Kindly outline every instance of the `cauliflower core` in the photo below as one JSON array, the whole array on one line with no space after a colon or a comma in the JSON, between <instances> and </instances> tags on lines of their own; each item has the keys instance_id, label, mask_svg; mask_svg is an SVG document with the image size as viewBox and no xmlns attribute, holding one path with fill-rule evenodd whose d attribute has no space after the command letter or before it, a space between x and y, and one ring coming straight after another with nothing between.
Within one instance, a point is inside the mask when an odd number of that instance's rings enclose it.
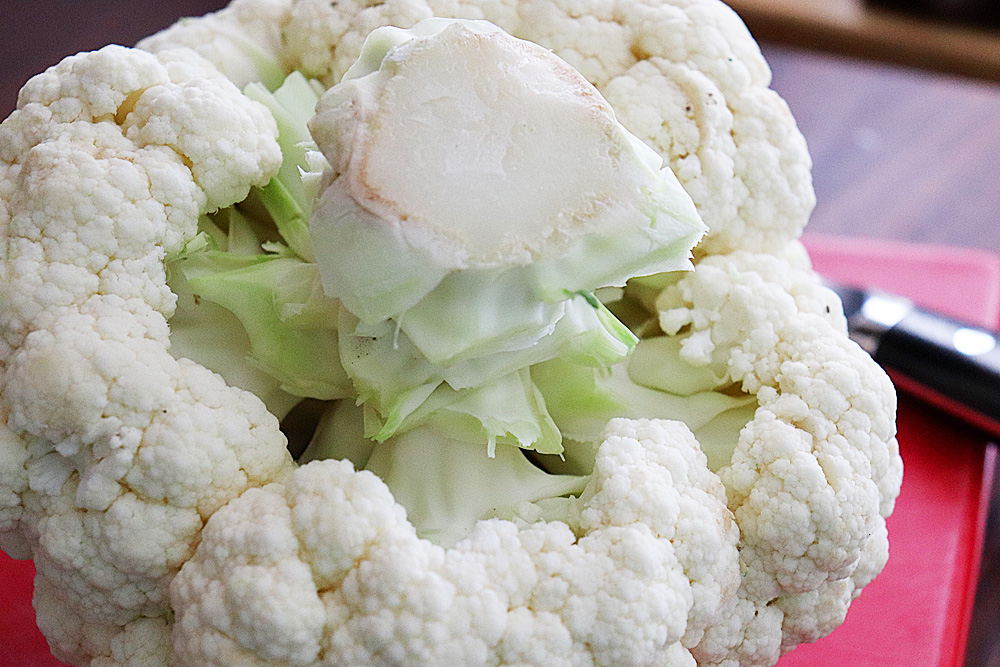
<instances>
[{"instance_id":1,"label":"cauliflower core","mask_svg":"<svg viewBox=\"0 0 1000 667\"><path fill-rule=\"evenodd\" d=\"M0 546L13 556L35 560L37 621L58 659L86 667L299 665L360 666L762 666L834 629L889 557L886 527L901 480L892 385L870 358L849 340L836 298L820 285L797 238L813 206L809 154L756 46L737 16L719 1L236 0L221 12L179 23L132 49L114 46L68 58L25 84L16 111L0 125ZM357 254L317 231L331 208L365 234L373 220L410 231L422 256L364 266L385 247ZM319 405L313 438L297 461L286 447L288 426ZM395 159L350 166L367 137ZM474 61L461 55L510 39L514 50ZM497 221L486 235L454 236L472 217ZM538 100L568 90L576 96L572 114ZM394 102L415 97L445 115L420 116ZM583 124L607 139L574 154ZM444 116L480 117L473 140ZM451 107L434 94L456 80L466 87ZM634 247L650 246L619 267L610 248ZM468 180L453 194L447 172L429 168L444 162ZM539 268L564 250L574 258L553 272ZM353 271L324 268L323 259L339 252ZM556 128L537 143L523 138L542 125ZM462 29L433 16L476 20ZM438 30L444 44L420 41Z\"/></svg>"}]
</instances>

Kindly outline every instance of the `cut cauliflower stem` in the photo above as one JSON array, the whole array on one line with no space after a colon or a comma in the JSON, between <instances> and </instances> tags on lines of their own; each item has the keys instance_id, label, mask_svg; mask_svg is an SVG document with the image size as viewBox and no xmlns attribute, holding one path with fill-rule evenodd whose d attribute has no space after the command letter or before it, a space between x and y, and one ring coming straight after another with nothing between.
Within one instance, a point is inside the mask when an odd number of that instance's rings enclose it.
<instances>
[{"instance_id":1,"label":"cut cauliflower stem","mask_svg":"<svg viewBox=\"0 0 1000 667\"><path fill-rule=\"evenodd\" d=\"M69 58L25 84L15 112L0 127L0 548L34 562L37 622L59 659L87 667L318 666L765 666L796 646L831 632L889 556L886 527L901 480L892 385L872 360L847 338L839 302L820 285L797 238L813 206L809 154L756 46L737 16L717 0L503 0L236 0L218 13L185 20L130 49L114 46Z\"/></svg>"}]
</instances>

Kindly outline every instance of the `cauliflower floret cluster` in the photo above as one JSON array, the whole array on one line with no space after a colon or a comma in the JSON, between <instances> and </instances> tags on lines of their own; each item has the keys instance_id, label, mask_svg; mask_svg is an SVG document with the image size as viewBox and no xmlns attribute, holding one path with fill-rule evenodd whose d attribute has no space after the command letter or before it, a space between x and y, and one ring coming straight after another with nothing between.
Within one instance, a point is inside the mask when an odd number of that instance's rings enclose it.
<instances>
[{"instance_id":1,"label":"cauliflower floret cluster","mask_svg":"<svg viewBox=\"0 0 1000 667\"><path fill-rule=\"evenodd\" d=\"M249 491L216 513L202 534L202 546L174 582L174 597L178 611L175 635L180 656L196 663L218 653L280 663L351 665L404 664L437 665L504 664L508 665L653 664L665 655L684 655L686 642L695 642L739 585L735 545L739 533L725 505L724 488L705 466L705 458L687 427L678 422L617 420L610 423L582 509L579 540L563 522L542 522L519 529L512 521L481 521L469 536L449 550L419 538L384 485L368 471L356 472L347 461L315 461L300 468L284 482Z\"/></svg>"},{"instance_id":2,"label":"cauliflower floret cluster","mask_svg":"<svg viewBox=\"0 0 1000 667\"><path fill-rule=\"evenodd\" d=\"M804 142L784 101L768 87L771 74L758 48L735 13L716 2L648 2L636 0L609 2L463 2L412 0L405 2L329 2L325 0L299 0L279 19L251 22L248 32L281 25L286 35L296 35L281 53L281 61L328 86L336 83L356 60L366 36L376 28L388 25L408 27L423 19L435 16L488 20L513 35L548 47L589 79L604 94L625 126L660 152L694 200L710 231L698 251L713 254L739 249L773 252L801 232L815 203L810 174L811 164ZM180 42L193 45L201 43L201 24L192 22L139 44L154 49ZM219 29L200 51L215 62L225 72L232 60L214 45L226 40L230 28ZM232 17L224 25L242 25L240 6L260 6L274 13L274 2L237 1L226 10ZM210 26L220 19L213 17L203 25Z\"/></svg>"},{"instance_id":3,"label":"cauliflower floret cluster","mask_svg":"<svg viewBox=\"0 0 1000 667\"><path fill-rule=\"evenodd\" d=\"M782 611L783 649L823 637L842 622L849 604L883 567L889 554L885 518L891 514L902 476L902 466L894 441L895 392L887 377L871 372L870 361L846 338L844 316L798 255L783 257L741 252L704 258L693 273L662 291L656 299L660 325L668 334L683 331L680 355L694 365L713 368L718 376L756 395L759 405L751 421L742 429L728 465L718 470L741 532L740 555L745 573L741 591L748 597Z\"/></svg>"},{"instance_id":4,"label":"cauliflower floret cluster","mask_svg":"<svg viewBox=\"0 0 1000 667\"><path fill-rule=\"evenodd\" d=\"M192 557L203 523L220 507L250 487L267 482L291 465L277 421L253 395L225 385L221 378L191 361L173 359L167 350L173 295L168 288L162 259L194 234L199 214L244 198L252 185L265 183L281 163L273 119L206 62L189 51L148 52L113 46L67 59L23 87L18 110L0 126L4 244L2 283L4 460L23 461L4 490L20 495L20 503L4 513L4 550L34 558L38 572L35 595L39 622L58 656L81 665L97 655L112 660L115 648L137 623L141 635L168 632L168 586L182 564Z\"/></svg>"},{"instance_id":5,"label":"cauliflower floret cluster","mask_svg":"<svg viewBox=\"0 0 1000 667\"><path fill-rule=\"evenodd\" d=\"M235 0L221 12L182 21L132 48L112 46L68 58L27 83L0 134L0 547L15 557L34 559L37 621L58 659L85 667L270 665L387 666L770 666L786 651L832 632L889 556L886 526L901 483L893 385L848 337L839 302L817 280L797 239L813 207L809 153L756 45L736 15L718 0ZM435 174L375 154L377 129L412 120L386 111L385 101L416 94L455 128L449 81L468 73L474 102L504 98L506 83L484 86L479 63L449 56L488 48L517 49L546 86L518 88L519 105L541 111L529 119L501 117L518 137L554 118L608 138L595 162L633 190L582 198L579 219L560 210L550 231L518 247L523 257L497 266L487 251L460 269L428 251L368 279L358 271L392 262L396 249L433 244L414 212L433 217L439 197L390 215L376 201L398 183L434 187ZM571 108L535 106L534 98L566 84ZM517 163L548 168L550 156L523 150ZM581 161L578 183L613 182ZM289 425L302 421L312 430L303 454ZM601 248L633 251L624 267L601 257ZM354 237L333 236L316 219L337 219ZM562 137L549 152L585 155ZM373 174L397 174L372 196ZM437 311L473 292L482 300ZM564 289L569 266L583 276ZM433 80L452 60L456 75ZM414 161L438 152L417 146ZM532 44L509 47L509 35Z\"/></svg>"}]
</instances>

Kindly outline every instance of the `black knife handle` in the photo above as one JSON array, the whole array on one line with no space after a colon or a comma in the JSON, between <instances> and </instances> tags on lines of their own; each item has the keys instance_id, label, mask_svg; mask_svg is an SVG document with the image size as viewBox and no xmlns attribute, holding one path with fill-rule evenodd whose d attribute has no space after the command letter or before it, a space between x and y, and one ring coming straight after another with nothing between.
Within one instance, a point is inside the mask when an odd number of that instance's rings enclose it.
<instances>
[{"instance_id":1,"label":"black knife handle","mask_svg":"<svg viewBox=\"0 0 1000 667\"><path fill-rule=\"evenodd\" d=\"M1000 434L1000 343L995 332L912 307L902 318L879 335L872 356L884 367L903 389L914 391L939 406L995 433Z\"/></svg>"}]
</instances>

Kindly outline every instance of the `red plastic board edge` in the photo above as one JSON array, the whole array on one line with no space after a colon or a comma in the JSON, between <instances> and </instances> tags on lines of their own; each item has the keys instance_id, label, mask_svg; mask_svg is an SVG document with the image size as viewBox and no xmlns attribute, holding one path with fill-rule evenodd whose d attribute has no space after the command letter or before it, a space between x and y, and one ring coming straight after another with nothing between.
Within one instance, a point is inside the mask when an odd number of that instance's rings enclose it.
<instances>
[{"instance_id":1,"label":"red plastic board edge","mask_svg":"<svg viewBox=\"0 0 1000 667\"><path fill-rule=\"evenodd\" d=\"M64 667L63 663L52 657L44 638L35 623L34 609L31 604L33 586L34 570L32 561L15 561L0 550L0 592L0 616L3 620L0 632L0 665L7 667Z\"/></svg>"},{"instance_id":2,"label":"red plastic board edge","mask_svg":"<svg viewBox=\"0 0 1000 667\"><path fill-rule=\"evenodd\" d=\"M780 661L780 667L962 667L976 586L997 451L980 432L901 393L898 414L899 443L905 466L903 488L889 522L890 560L883 573L853 602L844 625L816 644L799 647ZM895 292L925 306L949 313L974 324L995 327L1000 316L1000 257L982 251L844 238L811 237L804 239L816 270L832 280Z\"/></svg>"},{"instance_id":3,"label":"red plastic board edge","mask_svg":"<svg viewBox=\"0 0 1000 667\"><path fill-rule=\"evenodd\" d=\"M928 308L986 327L994 328L1000 319L1000 256L983 250L935 245L912 244L873 239L812 235L803 239L816 270L829 279L850 285L879 288L908 298Z\"/></svg>"}]
</instances>

